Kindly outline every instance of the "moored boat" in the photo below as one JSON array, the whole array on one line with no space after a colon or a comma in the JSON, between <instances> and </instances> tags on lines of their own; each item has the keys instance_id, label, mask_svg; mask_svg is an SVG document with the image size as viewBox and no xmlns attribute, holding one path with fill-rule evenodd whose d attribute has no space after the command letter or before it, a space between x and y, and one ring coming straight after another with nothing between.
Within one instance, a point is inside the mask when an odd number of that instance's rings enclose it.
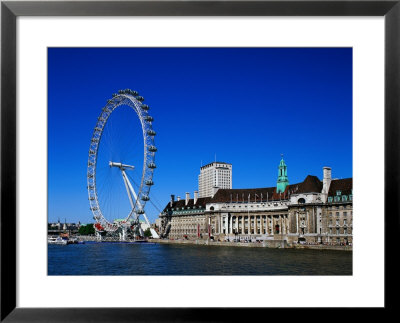
<instances>
[{"instance_id":1,"label":"moored boat","mask_svg":"<svg viewBox=\"0 0 400 323\"><path fill-rule=\"evenodd\" d=\"M48 237L48 244L66 245L67 245L68 241L63 239L60 237L54 237L50 236L52 237Z\"/></svg>"}]
</instances>

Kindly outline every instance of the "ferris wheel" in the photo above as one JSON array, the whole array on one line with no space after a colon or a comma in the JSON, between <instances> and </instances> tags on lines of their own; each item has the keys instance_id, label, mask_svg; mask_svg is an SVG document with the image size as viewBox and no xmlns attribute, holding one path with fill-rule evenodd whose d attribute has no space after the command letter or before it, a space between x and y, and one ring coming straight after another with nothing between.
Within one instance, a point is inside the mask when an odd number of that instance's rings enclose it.
<instances>
[{"instance_id":1,"label":"ferris wheel","mask_svg":"<svg viewBox=\"0 0 400 323\"><path fill-rule=\"evenodd\" d=\"M103 233L119 233L124 241L128 232L136 232L135 236L140 234L140 217L143 216L146 224L150 227L150 223L145 212L145 205L150 199L150 188L154 185L153 174L156 167L155 160L156 147L154 143L155 132L152 127L154 118L148 114L149 106L143 103L144 99L138 92L127 89L112 95L112 97L102 109L94 128L90 143L87 171L87 184L89 204L94 217L96 231ZM158 238L157 232L150 228L153 237ZM107 175L99 170L106 169Z\"/></svg>"}]
</instances>

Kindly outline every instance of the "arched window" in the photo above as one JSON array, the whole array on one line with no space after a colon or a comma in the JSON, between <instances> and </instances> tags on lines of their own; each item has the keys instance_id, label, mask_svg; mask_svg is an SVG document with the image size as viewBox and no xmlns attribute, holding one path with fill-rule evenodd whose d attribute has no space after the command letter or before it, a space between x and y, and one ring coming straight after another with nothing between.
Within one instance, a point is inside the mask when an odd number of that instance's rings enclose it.
<instances>
[{"instance_id":1,"label":"arched window","mask_svg":"<svg viewBox=\"0 0 400 323\"><path fill-rule=\"evenodd\" d=\"M211 205L210 210L214 210L214 207L212 206Z\"/></svg>"},{"instance_id":2,"label":"arched window","mask_svg":"<svg viewBox=\"0 0 400 323\"><path fill-rule=\"evenodd\" d=\"M303 198L299 198L298 200L298 204L304 204L305 203L305 199Z\"/></svg>"}]
</instances>

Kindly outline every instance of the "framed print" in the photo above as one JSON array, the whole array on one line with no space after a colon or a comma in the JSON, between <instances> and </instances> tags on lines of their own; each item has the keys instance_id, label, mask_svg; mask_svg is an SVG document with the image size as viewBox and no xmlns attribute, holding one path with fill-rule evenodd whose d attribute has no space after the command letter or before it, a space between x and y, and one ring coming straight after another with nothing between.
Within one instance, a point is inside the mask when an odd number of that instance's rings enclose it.
<instances>
[{"instance_id":1,"label":"framed print","mask_svg":"<svg viewBox=\"0 0 400 323\"><path fill-rule=\"evenodd\" d=\"M337 307L391 308L386 281L394 279L385 260L393 253L391 240L397 235L398 198L399 1L125 1L119 2L3 1L1 7L1 188L1 320L8 321L164 321L233 320L240 309L268 316L268 308Z\"/></svg>"}]
</instances>

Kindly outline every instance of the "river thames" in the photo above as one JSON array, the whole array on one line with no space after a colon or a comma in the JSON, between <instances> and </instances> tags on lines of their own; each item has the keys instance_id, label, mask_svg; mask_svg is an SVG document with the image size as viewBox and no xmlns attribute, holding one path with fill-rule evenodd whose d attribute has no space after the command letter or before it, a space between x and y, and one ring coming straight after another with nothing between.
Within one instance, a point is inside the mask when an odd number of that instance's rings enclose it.
<instances>
[{"instance_id":1,"label":"river thames","mask_svg":"<svg viewBox=\"0 0 400 323\"><path fill-rule=\"evenodd\" d=\"M312 250L280 249L212 246L158 244L152 243L133 244L123 243L88 243L71 245L48 245L48 275L352 275L352 252L346 251L324 250Z\"/></svg>"}]
</instances>

